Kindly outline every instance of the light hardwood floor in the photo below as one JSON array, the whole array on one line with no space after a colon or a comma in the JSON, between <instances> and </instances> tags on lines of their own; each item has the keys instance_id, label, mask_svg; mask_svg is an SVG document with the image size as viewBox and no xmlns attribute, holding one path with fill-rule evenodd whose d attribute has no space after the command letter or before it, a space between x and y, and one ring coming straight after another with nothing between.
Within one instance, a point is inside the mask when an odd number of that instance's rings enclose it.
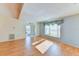
<instances>
[{"instance_id":1,"label":"light hardwood floor","mask_svg":"<svg viewBox=\"0 0 79 59\"><path fill-rule=\"evenodd\" d=\"M31 38L29 37L25 39L16 40L14 41L0 42L0 56L73 56L71 55L75 56L79 56L79 48L76 48L63 43L56 38L49 38L45 36L37 36L33 38ZM34 47L36 46L32 46L32 43L41 39L42 39L53 41L52 42L54 43L53 46L52 46L48 49L46 53L42 54ZM41 42L40 41L40 43L41 43Z\"/></svg>"}]
</instances>

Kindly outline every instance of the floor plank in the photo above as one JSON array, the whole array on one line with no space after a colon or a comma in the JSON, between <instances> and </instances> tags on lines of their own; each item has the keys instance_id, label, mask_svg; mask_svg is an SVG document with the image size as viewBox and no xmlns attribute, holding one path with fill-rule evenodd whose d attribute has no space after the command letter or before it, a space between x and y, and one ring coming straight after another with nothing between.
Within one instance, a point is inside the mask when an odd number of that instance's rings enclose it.
<instances>
[{"instance_id":1,"label":"floor plank","mask_svg":"<svg viewBox=\"0 0 79 59\"><path fill-rule=\"evenodd\" d=\"M60 41L56 38L49 38L45 36L37 36L33 38L30 37L26 39L22 39L11 41L4 42L0 42L0 56L79 56L79 48L73 47L63 43L63 42ZM39 40L41 39L49 40L54 43L47 51L46 53L42 54L35 48L35 44L33 47L32 43ZM45 40L43 40L43 41L44 41ZM41 43L41 42L40 41L40 43Z\"/></svg>"}]
</instances>

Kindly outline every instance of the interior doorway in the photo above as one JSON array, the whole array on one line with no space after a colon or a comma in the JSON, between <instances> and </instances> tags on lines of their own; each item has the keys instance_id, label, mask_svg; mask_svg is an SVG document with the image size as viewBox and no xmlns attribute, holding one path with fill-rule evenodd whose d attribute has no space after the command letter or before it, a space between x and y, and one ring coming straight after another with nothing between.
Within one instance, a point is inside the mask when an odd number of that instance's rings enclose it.
<instances>
[{"instance_id":1,"label":"interior doorway","mask_svg":"<svg viewBox=\"0 0 79 59\"><path fill-rule=\"evenodd\" d=\"M26 26L26 35L30 36L31 34L31 25L29 24L27 25Z\"/></svg>"},{"instance_id":2,"label":"interior doorway","mask_svg":"<svg viewBox=\"0 0 79 59\"><path fill-rule=\"evenodd\" d=\"M25 30L26 28L26 34L27 36L31 36L31 37L35 35L35 25L31 23L29 24L27 24Z\"/></svg>"}]
</instances>

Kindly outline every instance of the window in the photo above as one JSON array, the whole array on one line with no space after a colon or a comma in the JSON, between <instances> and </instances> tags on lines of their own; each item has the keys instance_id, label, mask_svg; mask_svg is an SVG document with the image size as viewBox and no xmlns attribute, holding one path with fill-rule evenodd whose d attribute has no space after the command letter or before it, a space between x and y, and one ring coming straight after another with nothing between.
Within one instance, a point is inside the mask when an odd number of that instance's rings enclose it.
<instances>
[{"instance_id":1,"label":"window","mask_svg":"<svg viewBox=\"0 0 79 59\"><path fill-rule=\"evenodd\" d=\"M50 36L58 37L57 36L57 24L52 24L54 25L50 24L49 27L50 25Z\"/></svg>"},{"instance_id":2,"label":"window","mask_svg":"<svg viewBox=\"0 0 79 59\"><path fill-rule=\"evenodd\" d=\"M60 29L61 25L56 23L45 23L45 35L47 35L55 37L60 37Z\"/></svg>"},{"instance_id":3,"label":"window","mask_svg":"<svg viewBox=\"0 0 79 59\"><path fill-rule=\"evenodd\" d=\"M48 35L49 35L49 33L50 29L48 28L50 28L48 24L46 24L45 27L45 34Z\"/></svg>"}]
</instances>

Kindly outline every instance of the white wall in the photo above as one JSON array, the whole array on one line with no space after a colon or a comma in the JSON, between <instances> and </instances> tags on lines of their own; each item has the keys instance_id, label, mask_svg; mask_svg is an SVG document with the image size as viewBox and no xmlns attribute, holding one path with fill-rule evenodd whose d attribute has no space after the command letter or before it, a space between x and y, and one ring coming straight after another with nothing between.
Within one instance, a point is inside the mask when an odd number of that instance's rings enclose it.
<instances>
[{"instance_id":1,"label":"white wall","mask_svg":"<svg viewBox=\"0 0 79 59\"><path fill-rule=\"evenodd\" d=\"M79 15L77 15L73 16L64 18L64 24L63 24L61 29L62 31L61 36L61 40L65 43L66 43L75 47L78 47L79 49Z\"/></svg>"},{"instance_id":2,"label":"white wall","mask_svg":"<svg viewBox=\"0 0 79 59\"><path fill-rule=\"evenodd\" d=\"M25 34L24 27L23 20L19 20L12 18L11 18L4 16L0 15L0 42L4 41L8 41L9 39L9 34L15 34L15 39L12 40L18 39L22 39L25 38Z\"/></svg>"}]
</instances>

